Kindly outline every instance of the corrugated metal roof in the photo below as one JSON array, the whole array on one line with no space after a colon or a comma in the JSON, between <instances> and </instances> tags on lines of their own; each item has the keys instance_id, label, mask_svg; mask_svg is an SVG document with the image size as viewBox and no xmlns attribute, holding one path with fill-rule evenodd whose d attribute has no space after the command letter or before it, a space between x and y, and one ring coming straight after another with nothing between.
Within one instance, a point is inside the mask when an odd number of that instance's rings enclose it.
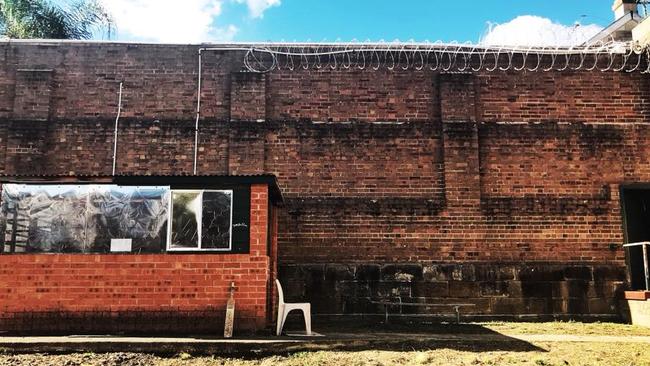
<instances>
[{"instance_id":1,"label":"corrugated metal roof","mask_svg":"<svg viewBox=\"0 0 650 366\"><path fill-rule=\"evenodd\" d=\"M72 183L77 182L90 183L94 182L103 183L110 183L130 185L152 183L160 184L157 182L148 182L145 180L166 179L177 179L172 183L181 185L186 184L200 185L202 183L211 183L196 180L209 179L215 184L250 184L261 183L268 184L270 197L275 202L282 202L283 198L275 175L271 174L200 174L194 175L190 173L149 174L145 173L121 173L114 176L107 174L102 174L82 173L78 174L26 173L18 174L0 173L0 184L3 183ZM137 183L134 179L145 179Z\"/></svg>"},{"instance_id":2,"label":"corrugated metal roof","mask_svg":"<svg viewBox=\"0 0 650 366\"><path fill-rule=\"evenodd\" d=\"M117 177L139 177L137 176L154 177L158 176L161 177L271 177L275 178L275 174L219 174L215 173L201 174L196 174L182 172L178 173L120 173L113 175ZM72 173L74 174L64 173L0 173L0 177L77 177L105 177L109 178L114 176L110 174L98 173Z\"/></svg>"}]
</instances>

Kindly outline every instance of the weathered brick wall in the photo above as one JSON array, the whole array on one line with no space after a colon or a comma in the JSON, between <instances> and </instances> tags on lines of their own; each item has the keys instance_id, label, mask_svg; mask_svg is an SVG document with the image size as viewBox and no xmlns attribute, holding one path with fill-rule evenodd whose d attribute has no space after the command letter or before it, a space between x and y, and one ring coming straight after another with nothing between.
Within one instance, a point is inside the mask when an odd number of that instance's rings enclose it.
<instances>
[{"instance_id":1,"label":"weathered brick wall","mask_svg":"<svg viewBox=\"0 0 650 366\"><path fill-rule=\"evenodd\" d=\"M274 72L269 75L268 103L268 118L274 120L306 120L339 122L360 121L394 121L425 122L439 119L439 109L437 104L430 102L437 99L438 90L433 72L427 71L394 72L386 70L376 71L369 69L362 71L353 69L347 70L298 70L282 72Z\"/></svg>"},{"instance_id":2,"label":"weathered brick wall","mask_svg":"<svg viewBox=\"0 0 650 366\"><path fill-rule=\"evenodd\" d=\"M397 295L417 301L476 303L475 314L579 314L615 315L618 311L615 297L625 285L619 188L622 183L650 182L650 156L647 127L650 110L650 78L637 73L570 72L447 74L408 70L283 70L261 75L242 74L241 53L204 52L203 81L198 171L202 173L276 173L287 204L278 217L279 268L291 294L302 295L313 301L317 314L380 313L367 300ZM9 89L0 93L0 140L7 143L0 153L4 174L39 173L57 174L108 173L111 169L113 120L116 112L118 82L125 82L124 101L118 152L118 173L190 173L192 169L198 47L182 46L101 44L31 45L14 43L3 45L0 83ZM17 68L53 69L48 122L13 120ZM420 309L433 314L437 309Z\"/></svg>"},{"instance_id":3,"label":"weathered brick wall","mask_svg":"<svg viewBox=\"0 0 650 366\"><path fill-rule=\"evenodd\" d=\"M266 117L266 74L248 72L232 73L231 79L230 119L233 121L263 121Z\"/></svg>"},{"instance_id":4,"label":"weathered brick wall","mask_svg":"<svg viewBox=\"0 0 650 366\"><path fill-rule=\"evenodd\" d=\"M0 106L14 106L17 70L44 69L52 70L51 118L72 119L104 118L117 112L117 98L120 82L124 82L123 105L123 116L152 119L160 118L171 119L192 119L195 113L198 69L198 46L178 46L125 44L106 44L99 47L93 44L72 44L64 45L44 42L27 44L13 43L2 43L3 82L9 91L0 93ZM208 115L223 120L229 115L230 81L231 72L239 70L238 61L243 56L239 53L224 53L213 52L203 55L204 76L202 80L204 85L204 100L202 110ZM0 117L11 117L12 108L6 111L4 107L0 107Z\"/></svg>"},{"instance_id":5,"label":"weathered brick wall","mask_svg":"<svg viewBox=\"0 0 650 366\"><path fill-rule=\"evenodd\" d=\"M269 313L267 288L276 275L269 256L267 236L268 216L268 186L254 184L251 189L250 254L148 254L144 255L122 254L25 254L0 256L0 330L12 332L94 332L101 331L209 333L216 334L223 330L225 311L231 281L236 284L236 330L241 331L261 329L266 326Z\"/></svg>"},{"instance_id":6,"label":"weathered brick wall","mask_svg":"<svg viewBox=\"0 0 650 366\"><path fill-rule=\"evenodd\" d=\"M13 114L13 119L36 120L48 120L50 111L50 100L52 85L52 70L46 69L18 69L16 72L15 92Z\"/></svg>"},{"instance_id":7,"label":"weathered brick wall","mask_svg":"<svg viewBox=\"0 0 650 366\"><path fill-rule=\"evenodd\" d=\"M56 119L105 118L116 114L119 82L124 82L124 101L123 116L151 119L193 120L195 114L198 67L198 46L187 46L103 44L17 43L2 43L0 80L4 86L0 92L0 117L11 117L16 105L24 105L15 83L21 74L20 70L51 70L50 117ZM242 66L242 52L203 52L202 116L211 120L229 120L231 110L259 110L259 99L253 97L255 89L266 94L266 118L270 120L359 121L390 121L421 122L440 121L441 111L439 74L430 71L374 70L287 70L269 73L260 88L251 88L243 94L235 92L235 96L253 104L249 109L230 105L232 79L238 80ZM646 122L650 111L647 98L648 78L640 73L566 71L562 72L481 72L473 85L477 96L475 110L481 121L489 122L581 122L614 123ZM443 75L444 79L453 80L453 76Z\"/></svg>"},{"instance_id":8,"label":"weathered brick wall","mask_svg":"<svg viewBox=\"0 0 650 366\"><path fill-rule=\"evenodd\" d=\"M522 73L484 73L479 79L480 105L483 122L567 122L620 123L647 122L650 115L650 108L647 93L650 81L647 76L637 73L627 74L612 72L565 71L560 73L556 72Z\"/></svg>"}]
</instances>

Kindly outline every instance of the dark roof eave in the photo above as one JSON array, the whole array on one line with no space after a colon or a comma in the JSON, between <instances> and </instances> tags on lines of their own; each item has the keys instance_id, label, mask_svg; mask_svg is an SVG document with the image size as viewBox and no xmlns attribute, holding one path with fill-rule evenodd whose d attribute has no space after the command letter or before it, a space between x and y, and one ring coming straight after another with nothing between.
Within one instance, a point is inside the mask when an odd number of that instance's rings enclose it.
<instances>
[{"instance_id":1,"label":"dark roof eave","mask_svg":"<svg viewBox=\"0 0 650 366\"><path fill-rule=\"evenodd\" d=\"M180 174L119 174L114 176L98 174L79 174L75 175L53 174L14 174L0 173L0 183L42 184L81 183L110 183L126 185L153 185L160 184L160 180L164 180L169 183L179 185L191 185L218 184L233 185L242 184L246 185L257 184L266 184L269 188L269 197L274 204L281 204L283 200L282 194L278 184L277 177L271 174L231 175L206 174L202 175Z\"/></svg>"},{"instance_id":2,"label":"dark roof eave","mask_svg":"<svg viewBox=\"0 0 650 366\"><path fill-rule=\"evenodd\" d=\"M585 41L585 45L596 43L602 40L612 34L622 29L631 22L638 24L644 19L641 16L633 12L629 12L623 16L613 22L598 33L586 42Z\"/></svg>"}]
</instances>

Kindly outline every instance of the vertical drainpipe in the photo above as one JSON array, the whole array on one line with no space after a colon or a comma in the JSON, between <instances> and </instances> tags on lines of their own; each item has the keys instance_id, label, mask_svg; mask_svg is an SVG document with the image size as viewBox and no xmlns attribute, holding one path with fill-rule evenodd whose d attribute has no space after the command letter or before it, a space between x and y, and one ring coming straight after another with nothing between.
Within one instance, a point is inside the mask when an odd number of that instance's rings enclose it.
<instances>
[{"instance_id":1,"label":"vertical drainpipe","mask_svg":"<svg viewBox=\"0 0 650 366\"><path fill-rule=\"evenodd\" d=\"M198 144L199 122L200 118L201 98L202 74L202 51L249 51L252 49L249 47L212 47L208 48L198 48L198 80L197 101L196 116L194 132L195 132L194 141L193 175L197 175L198 171L197 161L198 155Z\"/></svg>"},{"instance_id":2,"label":"vertical drainpipe","mask_svg":"<svg viewBox=\"0 0 650 366\"><path fill-rule=\"evenodd\" d=\"M121 115L122 103L123 86L123 82L120 82L119 87L118 110L115 122L114 131L114 138L113 155L112 176L115 176L116 172L116 160L117 156L118 138L118 134L119 120Z\"/></svg>"},{"instance_id":3,"label":"vertical drainpipe","mask_svg":"<svg viewBox=\"0 0 650 366\"><path fill-rule=\"evenodd\" d=\"M196 116L194 134L194 147L193 170L193 175L197 175L197 168L198 146L199 120L200 118L201 96L202 69L202 54L203 48L199 48L198 53L198 80L197 101Z\"/></svg>"}]
</instances>

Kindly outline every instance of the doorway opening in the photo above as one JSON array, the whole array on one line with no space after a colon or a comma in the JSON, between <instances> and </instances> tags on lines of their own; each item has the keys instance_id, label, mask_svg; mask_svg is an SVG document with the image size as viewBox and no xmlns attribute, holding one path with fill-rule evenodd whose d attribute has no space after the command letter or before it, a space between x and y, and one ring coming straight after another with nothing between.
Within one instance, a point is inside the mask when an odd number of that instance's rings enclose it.
<instances>
[{"instance_id":1,"label":"doorway opening","mask_svg":"<svg viewBox=\"0 0 650 366\"><path fill-rule=\"evenodd\" d=\"M623 187L621 193L621 197L623 208L623 212L625 235L625 239L626 243L631 243L650 242L650 185L646 185L642 187ZM644 256L642 246L626 247L626 258L631 290L646 290L646 284L644 264Z\"/></svg>"}]
</instances>

